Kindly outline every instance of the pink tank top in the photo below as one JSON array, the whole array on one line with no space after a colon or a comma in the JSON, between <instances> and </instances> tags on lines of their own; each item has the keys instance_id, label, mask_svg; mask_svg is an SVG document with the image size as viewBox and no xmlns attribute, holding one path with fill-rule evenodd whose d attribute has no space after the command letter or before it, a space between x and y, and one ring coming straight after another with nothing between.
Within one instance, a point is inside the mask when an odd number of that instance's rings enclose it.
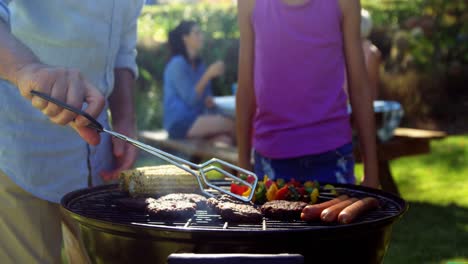
<instances>
[{"instance_id":1,"label":"pink tank top","mask_svg":"<svg viewBox=\"0 0 468 264\"><path fill-rule=\"evenodd\" d=\"M254 120L254 148L261 154L270 158L290 158L320 153L335 149L351 141L352 132L347 107L347 98L343 88L345 63L341 24L342 16L338 0L311 0L300 6L290 6L279 0L257 0L253 13L252 21L255 34L255 54L254 79L257 108Z\"/></svg>"}]
</instances>

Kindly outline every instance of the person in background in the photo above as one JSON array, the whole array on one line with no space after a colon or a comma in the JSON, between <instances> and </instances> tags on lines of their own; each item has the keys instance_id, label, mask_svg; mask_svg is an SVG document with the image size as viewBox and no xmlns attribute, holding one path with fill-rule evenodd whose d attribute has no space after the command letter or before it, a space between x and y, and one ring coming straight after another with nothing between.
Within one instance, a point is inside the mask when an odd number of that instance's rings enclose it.
<instances>
[{"instance_id":1,"label":"person in background","mask_svg":"<svg viewBox=\"0 0 468 264\"><path fill-rule=\"evenodd\" d=\"M76 224L61 214L59 201L65 194L78 189L101 184L116 177L120 171L131 167L137 156L137 150L129 145L86 127L89 122L84 118L30 94L32 90L39 91L78 108L82 108L109 130L108 109L112 117L112 129L130 137L136 137L136 128L132 94L134 81L137 77L136 52L136 35L137 19L144 4L143 0L122 1L66 0L58 1L0 0L0 207L0 263L62 263L61 251L63 245L69 263L89 263Z\"/></svg>"},{"instance_id":2,"label":"person in background","mask_svg":"<svg viewBox=\"0 0 468 264\"><path fill-rule=\"evenodd\" d=\"M374 101L378 99L379 94L380 72L380 67L382 63L382 54L378 47L377 47L369 40L369 36L372 30L373 24L370 14L367 10L363 9L361 11L361 28L362 46L366 67L367 72L369 80L369 86L371 90L372 94L372 98ZM345 89L348 94L348 88L347 81L345 81Z\"/></svg>"},{"instance_id":3,"label":"person in background","mask_svg":"<svg viewBox=\"0 0 468 264\"><path fill-rule=\"evenodd\" d=\"M218 140L228 144L233 144L234 120L218 112L213 102L211 80L224 74L224 62L218 61L206 67L203 61L200 57L200 52L203 46L203 35L197 23L193 21L182 21L169 35L169 44L172 52L172 56L165 68L164 73L164 110L163 125L171 138L201 138L213 140Z\"/></svg>"},{"instance_id":4,"label":"person in background","mask_svg":"<svg viewBox=\"0 0 468 264\"><path fill-rule=\"evenodd\" d=\"M240 54L238 67L238 88L236 98L236 117L238 156L240 166L247 169L251 168L251 151L254 150L254 171L260 177L267 175L270 179L282 178L287 181L292 178L300 181L311 180L330 183L355 184L352 132L347 106L347 97L343 87L346 68L349 79L350 100L353 111L364 161L364 174L361 185L375 188L379 187L375 126L371 94L361 46L360 23L360 0L257 0L255 1L238 1L238 20L240 31Z\"/></svg>"}]
</instances>

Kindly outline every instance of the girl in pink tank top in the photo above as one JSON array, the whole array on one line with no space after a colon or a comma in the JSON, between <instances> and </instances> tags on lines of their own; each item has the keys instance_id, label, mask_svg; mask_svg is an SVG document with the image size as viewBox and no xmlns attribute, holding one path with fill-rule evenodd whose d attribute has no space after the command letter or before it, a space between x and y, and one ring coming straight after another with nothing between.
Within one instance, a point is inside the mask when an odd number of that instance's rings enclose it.
<instances>
[{"instance_id":1,"label":"girl in pink tank top","mask_svg":"<svg viewBox=\"0 0 468 264\"><path fill-rule=\"evenodd\" d=\"M360 37L360 0L257 0L255 1L238 1L238 19L240 31L240 49L238 87L236 99L237 142L239 153L239 165L250 170L251 150L255 150L255 173L261 177L266 175L270 178L294 178L298 180L316 180L329 183L354 183L354 164L352 146L352 132L349 115L347 111L347 98L343 89L345 68L349 77L350 100L363 154L364 170L363 185L378 188L379 184L377 172L376 140L373 108L366 75Z\"/></svg>"}]
</instances>

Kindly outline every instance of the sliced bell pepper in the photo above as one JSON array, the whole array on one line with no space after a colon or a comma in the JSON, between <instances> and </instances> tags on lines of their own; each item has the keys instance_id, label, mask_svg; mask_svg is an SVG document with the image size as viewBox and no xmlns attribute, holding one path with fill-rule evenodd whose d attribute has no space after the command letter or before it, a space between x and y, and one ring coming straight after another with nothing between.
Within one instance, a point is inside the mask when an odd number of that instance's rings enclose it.
<instances>
[{"instance_id":1,"label":"sliced bell pepper","mask_svg":"<svg viewBox=\"0 0 468 264\"><path fill-rule=\"evenodd\" d=\"M269 189L272 185L272 184L276 182L272 181L274 180L268 179L265 183L266 188Z\"/></svg>"},{"instance_id":2,"label":"sliced bell pepper","mask_svg":"<svg viewBox=\"0 0 468 264\"><path fill-rule=\"evenodd\" d=\"M310 187L305 187L306 192L309 194L311 194L315 188L316 187L312 187L308 186Z\"/></svg>"},{"instance_id":3,"label":"sliced bell pepper","mask_svg":"<svg viewBox=\"0 0 468 264\"><path fill-rule=\"evenodd\" d=\"M249 189L248 186L236 184L237 183L231 183L230 191L233 193L238 195L242 195L243 193Z\"/></svg>"},{"instance_id":4,"label":"sliced bell pepper","mask_svg":"<svg viewBox=\"0 0 468 264\"><path fill-rule=\"evenodd\" d=\"M252 175L248 175L246 179L247 182L252 184L255 180L255 177Z\"/></svg>"},{"instance_id":5,"label":"sliced bell pepper","mask_svg":"<svg viewBox=\"0 0 468 264\"><path fill-rule=\"evenodd\" d=\"M309 195L305 188L305 187L302 186L297 188L296 189L299 195L299 199L298 200L307 202L308 200L309 202L309 197L308 197Z\"/></svg>"},{"instance_id":6,"label":"sliced bell pepper","mask_svg":"<svg viewBox=\"0 0 468 264\"><path fill-rule=\"evenodd\" d=\"M300 187L301 185L301 183L295 179L293 178L292 177L288 183L289 184L294 186L295 187Z\"/></svg>"},{"instance_id":7,"label":"sliced bell pepper","mask_svg":"<svg viewBox=\"0 0 468 264\"><path fill-rule=\"evenodd\" d=\"M282 178L278 178L277 180L276 178L276 183L279 188L282 188L285 184L285 180Z\"/></svg>"},{"instance_id":8,"label":"sliced bell pepper","mask_svg":"<svg viewBox=\"0 0 468 264\"><path fill-rule=\"evenodd\" d=\"M290 192L288 186L289 185L285 185L277 191L274 199L277 200L287 200L288 197Z\"/></svg>"},{"instance_id":9,"label":"sliced bell pepper","mask_svg":"<svg viewBox=\"0 0 468 264\"><path fill-rule=\"evenodd\" d=\"M295 187L294 185L288 185L289 194L288 199L294 201L298 201L302 198L298 190L299 187Z\"/></svg>"},{"instance_id":10,"label":"sliced bell pepper","mask_svg":"<svg viewBox=\"0 0 468 264\"><path fill-rule=\"evenodd\" d=\"M314 204L317 203L319 194L319 192L318 188L313 188L315 189L311 192L310 197L310 204Z\"/></svg>"},{"instance_id":11,"label":"sliced bell pepper","mask_svg":"<svg viewBox=\"0 0 468 264\"><path fill-rule=\"evenodd\" d=\"M319 182L316 180L314 180L314 187L319 188L320 186Z\"/></svg>"},{"instance_id":12,"label":"sliced bell pepper","mask_svg":"<svg viewBox=\"0 0 468 264\"><path fill-rule=\"evenodd\" d=\"M259 182L257 185L257 186L254 197L255 197L255 202L258 203L262 203L266 202L266 195L267 191L264 183L263 182Z\"/></svg>"},{"instance_id":13,"label":"sliced bell pepper","mask_svg":"<svg viewBox=\"0 0 468 264\"><path fill-rule=\"evenodd\" d=\"M247 197L251 194L251 188L248 188L247 186L247 190L242 193L242 196Z\"/></svg>"},{"instance_id":14,"label":"sliced bell pepper","mask_svg":"<svg viewBox=\"0 0 468 264\"><path fill-rule=\"evenodd\" d=\"M334 186L330 184L326 184L323 188L325 190L329 190L332 195L338 195L338 192L337 192L335 187Z\"/></svg>"},{"instance_id":15,"label":"sliced bell pepper","mask_svg":"<svg viewBox=\"0 0 468 264\"><path fill-rule=\"evenodd\" d=\"M270 187L268 189L266 193L266 197L268 201L271 201L275 199L277 191L278 191L278 189L275 183L272 183Z\"/></svg>"},{"instance_id":16,"label":"sliced bell pepper","mask_svg":"<svg viewBox=\"0 0 468 264\"><path fill-rule=\"evenodd\" d=\"M315 183L313 181L309 180L305 182L304 182L303 186L306 188L313 188L315 187Z\"/></svg>"}]
</instances>

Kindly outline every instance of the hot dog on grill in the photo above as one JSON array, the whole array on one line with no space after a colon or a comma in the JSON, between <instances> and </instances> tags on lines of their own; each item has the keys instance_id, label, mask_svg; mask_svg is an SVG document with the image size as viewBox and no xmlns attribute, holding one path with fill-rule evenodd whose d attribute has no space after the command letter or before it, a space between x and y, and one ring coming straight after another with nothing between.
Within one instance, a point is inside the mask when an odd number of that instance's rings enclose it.
<instances>
[{"instance_id":1,"label":"hot dog on grill","mask_svg":"<svg viewBox=\"0 0 468 264\"><path fill-rule=\"evenodd\" d=\"M358 200L357 198L350 198L329 207L323 210L320 216L321 220L325 222L332 222L337 221L338 216L341 211Z\"/></svg>"},{"instance_id":2,"label":"hot dog on grill","mask_svg":"<svg viewBox=\"0 0 468 264\"><path fill-rule=\"evenodd\" d=\"M301 213L301 219L305 221L311 221L319 219L321 214L323 210L344 200L348 199L348 195L341 195L331 200L321 203L316 204L308 205L304 208L303 209Z\"/></svg>"},{"instance_id":3,"label":"hot dog on grill","mask_svg":"<svg viewBox=\"0 0 468 264\"><path fill-rule=\"evenodd\" d=\"M347 224L353 221L357 218L356 217L369 210L371 210L378 207L379 203L377 199L373 197L366 197L362 199L357 201L345 208L339 213L338 218L338 222L345 224Z\"/></svg>"}]
</instances>

